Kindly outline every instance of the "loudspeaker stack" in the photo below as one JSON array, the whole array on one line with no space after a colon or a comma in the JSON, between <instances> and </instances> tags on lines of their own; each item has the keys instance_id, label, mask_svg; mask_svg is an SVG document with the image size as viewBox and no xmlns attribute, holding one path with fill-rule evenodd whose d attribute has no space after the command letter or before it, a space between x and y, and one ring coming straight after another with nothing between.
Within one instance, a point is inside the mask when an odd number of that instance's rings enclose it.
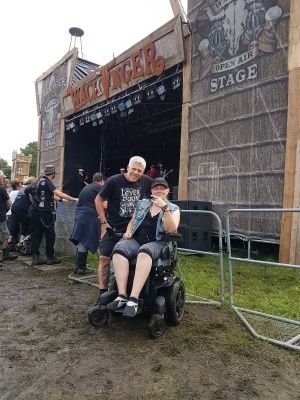
<instances>
[{"instance_id":1,"label":"loudspeaker stack","mask_svg":"<svg viewBox=\"0 0 300 400\"><path fill-rule=\"evenodd\" d=\"M177 245L181 248L203 251L211 251L211 234L212 216L208 214L202 213L188 212L190 213L181 213L181 218L179 227L177 231L183 235L184 241ZM212 203L203 201L179 201L171 200L171 202L179 206L181 210L201 210L212 211Z\"/></svg>"}]
</instances>

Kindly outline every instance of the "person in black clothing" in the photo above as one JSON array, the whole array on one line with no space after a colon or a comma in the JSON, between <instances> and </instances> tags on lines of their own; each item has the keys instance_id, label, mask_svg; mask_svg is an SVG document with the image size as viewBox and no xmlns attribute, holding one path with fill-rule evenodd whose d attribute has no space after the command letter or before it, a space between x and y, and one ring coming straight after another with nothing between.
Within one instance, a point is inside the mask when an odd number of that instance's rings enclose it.
<instances>
[{"instance_id":1,"label":"person in black clothing","mask_svg":"<svg viewBox=\"0 0 300 400\"><path fill-rule=\"evenodd\" d=\"M59 263L60 259L54 255L55 233L54 227L55 219L55 215L54 200L70 200L77 201L78 199L72 197L58 190L55 186L52 181L55 177L55 173L56 173L54 165L46 165L43 176L38 179L36 184L37 186L37 191L40 197L40 201L38 203L31 206L30 214L30 218L32 226L32 255L33 253L32 266L45 263L49 265ZM45 261L40 258L39 253L39 249L43 234L45 234L46 242L46 254L47 258Z\"/></svg>"},{"instance_id":2,"label":"person in black clothing","mask_svg":"<svg viewBox=\"0 0 300 400\"><path fill-rule=\"evenodd\" d=\"M3 260L12 260L18 257L9 253L8 248L8 241L9 233L7 225L7 217L6 212L10 209L11 205L10 201L9 196L5 187L5 179L6 177L2 170L0 170L0 269L2 269Z\"/></svg>"},{"instance_id":3,"label":"person in black clothing","mask_svg":"<svg viewBox=\"0 0 300 400\"><path fill-rule=\"evenodd\" d=\"M78 203L76 208L74 224L73 230L69 240L77 246L76 257L76 268L74 272L79 275L82 275L86 273L86 263L88 251L94 253L97 251L99 243L99 223L98 216L95 205L95 199L99 192L105 181L105 176L100 172L93 174L93 182L84 187L79 195Z\"/></svg>"},{"instance_id":4,"label":"person in black clothing","mask_svg":"<svg viewBox=\"0 0 300 400\"><path fill-rule=\"evenodd\" d=\"M107 290L107 270L110 260L111 253L116 242L115 238L110 237L106 230L109 226L119 233L124 233L129 222L134 212L136 201L150 196L152 180L151 178L143 174L146 166L146 161L141 157L135 156L130 159L126 174L118 174L111 177L106 181L98 196L96 196L95 202L97 211L100 221L101 228L100 254L98 273L99 286L100 290L100 295ZM105 211L105 203L107 200L107 208Z\"/></svg>"},{"instance_id":5,"label":"person in black clothing","mask_svg":"<svg viewBox=\"0 0 300 400\"><path fill-rule=\"evenodd\" d=\"M20 190L11 208L11 214L9 226L10 237L9 242L16 243L18 242L19 234L20 236L20 241L26 236L30 233L29 221L30 221L28 213L31 203L29 196L29 186L35 182L36 178L31 176L24 184L24 188Z\"/></svg>"}]
</instances>

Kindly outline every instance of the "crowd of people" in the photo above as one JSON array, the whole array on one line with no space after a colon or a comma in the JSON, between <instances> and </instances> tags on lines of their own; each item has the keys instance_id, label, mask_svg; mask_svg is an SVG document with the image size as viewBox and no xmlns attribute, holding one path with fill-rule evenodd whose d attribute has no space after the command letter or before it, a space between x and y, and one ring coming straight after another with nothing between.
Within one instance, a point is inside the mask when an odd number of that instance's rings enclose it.
<instances>
[{"instance_id":1,"label":"crowd of people","mask_svg":"<svg viewBox=\"0 0 300 400\"><path fill-rule=\"evenodd\" d=\"M2 252L1 263L6 259L17 257L8 251L14 248L24 237L31 236L32 265L47 264L57 264L61 260L54 255L55 233L55 201L77 201L73 229L69 239L76 247L75 274L82 275L87 273L87 256L89 251L93 253L99 252L98 278L99 284L99 296L96 303L99 304L101 295L108 290L108 269L112 257L118 291L118 297L106 307L112 310L124 308L123 315L130 317L136 316L139 295L150 272L153 260L157 259L164 244L163 234L167 232L176 232L180 218L179 207L168 200L169 187L162 164L152 165L145 174L146 162L141 156L134 156L129 160L127 168L120 169L120 173L106 179L102 173L98 172L93 175L93 182L89 184L82 179L82 188L77 199L57 189L53 183L56 173L54 165L47 165L39 178L32 177L23 185L16 181L12 182L10 194L5 186L5 174L0 170L0 243ZM130 261L137 258L135 275L131 292L127 294L127 286ZM46 240L46 260L40 256L40 246L44 235Z\"/></svg>"},{"instance_id":2,"label":"crowd of people","mask_svg":"<svg viewBox=\"0 0 300 400\"><path fill-rule=\"evenodd\" d=\"M1 269L4 261L16 259L18 255L15 251L19 249L19 245L28 237L30 237L30 253L32 256L32 265L47 264L56 264L60 262L60 259L54 255L55 233L55 201L76 201L78 200L58 190L52 182L56 173L54 165L47 165L39 178L31 177L23 184L17 180L13 181L10 186L4 171L0 170L0 265ZM45 236L46 248L46 259L40 258L40 247L43 236Z\"/></svg>"}]
</instances>

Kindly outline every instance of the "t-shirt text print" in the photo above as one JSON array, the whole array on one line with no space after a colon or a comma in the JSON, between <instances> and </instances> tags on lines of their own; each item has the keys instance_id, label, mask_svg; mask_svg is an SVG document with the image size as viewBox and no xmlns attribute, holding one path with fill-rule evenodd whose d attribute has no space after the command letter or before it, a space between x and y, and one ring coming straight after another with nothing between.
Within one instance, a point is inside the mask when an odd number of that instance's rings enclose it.
<instances>
[{"instance_id":1,"label":"t-shirt text print","mask_svg":"<svg viewBox=\"0 0 300 400\"><path fill-rule=\"evenodd\" d=\"M121 192L120 205L119 216L123 218L128 218L132 216L134 211L136 202L140 199L140 196L141 192L140 187L136 188L124 187L122 189L121 187Z\"/></svg>"}]
</instances>

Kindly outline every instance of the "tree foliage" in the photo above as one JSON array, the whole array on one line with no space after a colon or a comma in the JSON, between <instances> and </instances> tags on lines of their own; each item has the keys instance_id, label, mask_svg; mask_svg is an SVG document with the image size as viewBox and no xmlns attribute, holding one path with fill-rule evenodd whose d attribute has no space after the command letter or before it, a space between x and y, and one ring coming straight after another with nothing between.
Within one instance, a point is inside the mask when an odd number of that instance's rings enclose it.
<instances>
[{"instance_id":1,"label":"tree foliage","mask_svg":"<svg viewBox=\"0 0 300 400\"><path fill-rule=\"evenodd\" d=\"M27 156L31 154L32 156L32 161L30 165L29 175L32 176L36 176L37 174L37 150L38 142L34 141L36 142L31 142L27 144L24 148L20 148L21 153L22 153Z\"/></svg>"},{"instance_id":2,"label":"tree foliage","mask_svg":"<svg viewBox=\"0 0 300 400\"><path fill-rule=\"evenodd\" d=\"M11 176L11 166L9 166L7 161L1 158L0 159L0 168L9 179Z\"/></svg>"}]
</instances>

